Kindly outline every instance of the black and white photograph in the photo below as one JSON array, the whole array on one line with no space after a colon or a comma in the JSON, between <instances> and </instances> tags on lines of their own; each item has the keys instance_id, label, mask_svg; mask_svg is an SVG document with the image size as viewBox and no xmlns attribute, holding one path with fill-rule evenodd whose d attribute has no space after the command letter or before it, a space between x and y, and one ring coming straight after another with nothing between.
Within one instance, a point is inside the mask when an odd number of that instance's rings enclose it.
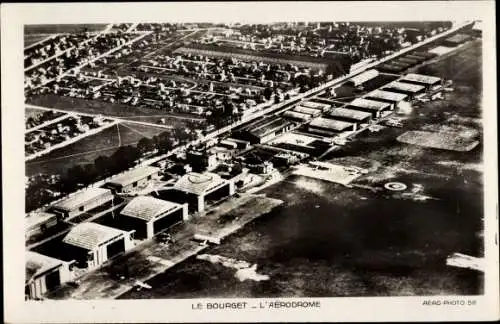
<instances>
[{"instance_id":1,"label":"black and white photograph","mask_svg":"<svg viewBox=\"0 0 500 324\"><path fill-rule=\"evenodd\" d=\"M164 321L182 318L165 315L174 311L195 316L249 316L253 313L301 312L303 320L311 313L328 310L328 301L371 300L385 301L386 310L401 307L383 296L410 302L422 312L475 312L498 319L498 256L496 102L494 22L485 12L495 7L488 1L472 4L469 14L459 2L447 12L431 13L435 1L410 3L400 16L391 13L395 8L379 3L380 15L370 14L378 4L351 6L341 2L323 3L298 2L280 11L287 3L151 3L135 17L132 3L105 4L100 15L97 2L77 10L78 4L32 4L32 14L14 18L18 31L5 36L5 9L2 13L2 42L16 38L22 46L7 48L21 65L15 75L2 72L2 93L20 94L16 101L2 103L2 115L13 119L2 118L4 199L16 208L4 212L4 230L22 244L10 251L22 267L10 269L24 280L16 286L20 306L57 309L68 303L108 302L117 307L132 302L152 306L164 301L169 311L156 313ZM13 318L25 318L20 309L12 308ZM423 15L410 15L411 5L423 11ZM6 161L19 171L7 175ZM336 320L335 314L310 318ZM2 52L2 68L10 64ZM18 228L5 225L17 218ZM60 313L70 319L71 307ZM6 177L17 184L9 190ZM29 317L32 322L43 323L44 319ZM6 127L16 128L16 133L7 133ZM151 12L158 5L158 15Z\"/></svg>"}]
</instances>

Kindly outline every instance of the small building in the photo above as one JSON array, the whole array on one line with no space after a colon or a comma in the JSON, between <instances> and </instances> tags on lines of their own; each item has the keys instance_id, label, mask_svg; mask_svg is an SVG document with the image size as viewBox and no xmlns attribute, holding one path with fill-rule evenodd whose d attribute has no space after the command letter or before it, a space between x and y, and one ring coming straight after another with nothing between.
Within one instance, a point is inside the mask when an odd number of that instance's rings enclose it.
<instances>
[{"instance_id":1,"label":"small building","mask_svg":"<svg viewBox=\"0 0 500 324\"><path fill-rule=\"evenodd\" d=\"M380 117L382 112L386 111L391 109L391 105L390 103L373 100L371 100L364 98L357 98L350 102L346 108L367 112L371 113L373 118L377 118Z\"/></svg>"},{"instance_id":2,"label":"small building","mask_svg":"<svg viewBox=\"0 0 500 324\"><path fill-rule=\"evenodd\" d=\"M318 109L322 111L326 111L332 106L329 104L312 101L301 101L300 104L300 106L310 108Z\"/></svg>"},{"instance_id":3,"label":"small building","mask_svg":"<svg viewBox=\"0 0 500 324\"><path fill-rule=\"evenodd\" d=\"M379 71L375 69L370 69L349 79L346 83L347 84L356 87L363 85L366 82L375 78L379 75Z\"/></svg>"},{"instance_id":4,"label":"small building","mask_svg":"<svg viewBox=\"0 0 500 324\"><path fill-rule=\"evenodd\" d=\"M150 166L143 166L131 170L116 176L106 183L106 187L111 189L115 192L122 193L126 193L131 191L139 187L143 186L154 177L158 177L160 169L156 167Z\"/></svg>"},{"instance_id":5,"label":"small building","mask_svg":"<svg viewBox=\"0 0 500 324\"><path fill-rule=\"evenodd\" d=\"M191 166L193 170L197 172L201 172L207 170L212 170L217 167L218 163L216 154L208 150L189 150L186 154L186 162Z\"/></svg>"},{"instance_id":6,"label":"small building","mask_svg":"<svg viewBox=\"0 0 500 324\"><path fill-rule=\"evenodd\" d=\"M85 222L77 225L72 228L68 234L64 237L63 242L68 253L71 253L78 264L88 268L94 268L101 265L113 257L130 249L134 246L133 237L133 231L128 232L114 228L91 222Z\"/></svg>"},{"instance_id":7,"label":"small building","mask_svg":"<svg viewBox=\"0 0 500 324\"><path fill-rule=\"evenodd\" d=\"M63 219L77 216L90 210L103 205L113 200L114 197L111 190L103 188L88 188L83 191L75 194L59 202L52 206L51 211L59 215L60 218Z\"/></svg>"},{"instance_id":8,"label":"small building","mask_svg":"<svg viewBox=\"0 0 500 324\"><path fill-rule=\"evenodd\" d=\"M187 204L180 204L148 196L138 196L128 203L120 213L120 221L131 225L135 231L135 238L150 238L173 225L184 220L188 220L188 208Z\"/></svg>"},{"instance_id":9,"label":"small building","mask_svg":"<svg viewBox=\"0 0 500 324\"><path fill-rule=\"evenodd\" d=\"M408 98L409 97L405 94L398 93L381 90L379 90L379 89L369 93L365 96L368 99L389 103L391 105L390 108L393 109L402 101Z\"/></svg>"},{"instance_id":10,"label":"small building","mask_svg":"<svg viewBox=\"0 0 500 324\"><path fill-rule=\"evenodd\" d=\"M246 150L246 149L250 148L250 142L248 141L243 140L239 139L232 138L228 138L224 140L225 141L227 141L238 144L237 145L237 148L240 149ZM223 141L221 141L221 145L222 143Z\"/></svg>"},{"instance_id":11,"label":"small building","mask_svg":"<svg viewBox=\"0 0 500 324\"><path fill-rule=\"evenodd\" d=\"M379 70L382 72L389 73L399 73L405 70L407 68L404 66L398 65L390 63L383 63L385 64L378 65L377 68Z\"/></svg>"},{"instance_id":12,"label":"small building","mask_svg":"<svg viewBox=\"0 0 500 324\"><path fill-rule=\"evenodd\" d=\"M25 270L25 297L28 299L41 299L46 293L51 291L58 287L62 284L72 279L72 275L70 270L71 262L67 262L60 260L31 251L26 251Z\"/></svg>"},{"instance_id":13,"label":"small building","mask_svg":"<svg viewBox=\"0 0 500 324\"><path fill-rule=\"evenodd\" d=\"M425 86L416 84L401 82L395 81L383 88L384 91L388 91L407 95L411 98L418 94L425 92L426 89Z\"/></svg>"},{"instance_id":14,"label":"small building","mask_svg":"<svg viewBox=\"0 0 500 324\"><path fill-rule=\"evenodd\" d=\"M308 126L308 130L313 132L317 130L330 132L334 133L338 133L348 131L354 131L356 128L356 124L348 122L335 120L326 118L319 117L311 121L311 122Z\"/></svg>"},{"instance_id":15,"label":"small building","mask_svg":"<svg viewBox=\"0 0 500 324\"><path fill-rule=\"evenodd\" d=\"M301 122L306 122L312 119L314 117L309 114L299 112L295 111L291 110L293 111L286 111L283 115L284 117Z\"/></svg>"},{"instance_id":16,"label":"small building","mask_svg":"<svg viewBox=\"0 0 500 324\"><path fill-rule=\"evenodd\" d=\"M409 83L421 85L425 86L428 89L432 87L441 83L442 79L438 77L431 76L419 74L411 73L406 75L399 81L406 83Z\"/></svg>"},{"instance_id":17,"label":"small building","mask_svg":"<svg viewBox=\"0 0 500 324\"><path fill-rule=\"evenodd\" d=\"M428 59L425 57L412 54L410 54L405 56L405 59L411 59L417 62L417 63L421 63L426 60Z\"/></svg>"},{"instance_id":18,"label":"small building","mask_svg":"<svg viewBox=\"0 0 500 324\"><path fill-rule=\"evenodd\" d=\"M371 120L372 116L371 112L366 112L358 110L351 109L345 108L334 108L327 114L327 118L331 118L336 120L353 123L359 125L363 123L367 123Z\"/></svg>"},{"instance_id":19,"label":"small building","mask_svg":"<svg viewBox=\"0 0 500 324\"><path fill-rule=\"evenodd\" d=\"M38 235L44 232L49 228L54 226L58 223L58 219L57 214L46 212L40 212L38 213L31 214L26 217L25 230L25 234L26 238L33 236Z\"/></svg>"},{"instance_id":20,"label":"small building","mask_svg":"<svg viewBox=\"0 0 500 324\"><path fill-rule=\"evenodd\" d=\"M421 61L418 59L413 58L406 56L404 57L402 57L398 58L398 61L409 65L409 66L413 66L419 63Z\"/></svg>"},{"instance_id":21,"label":"small building","mask_svg":"<svg viewBox=\"0 0 500 324\"><path fill-rule=\"evenodd\" d=\"M188 202L190 209L200 212L204 210L207 201L215 200L234 195L235 191L234 182L230 180L223 179L218 174L207 172L201 173L191 172L180 178L175 184L173 188L176 191L184 194L184 197L177 196L175 199L183 198L182 203Z\"/></svg>"},{"instance_id":22,"label":"small building","mask_svg":"<svg viewBox=\"0 0 500 324\"><path fill-rule=\"evenodd\" d=\"M315 108L306 107L301 105L298 105L292 109L292 111L304 114L307 114L311 116L312 117L317 117L321 115L322 114L322 110Z\"/></svg>"}]
</instances>

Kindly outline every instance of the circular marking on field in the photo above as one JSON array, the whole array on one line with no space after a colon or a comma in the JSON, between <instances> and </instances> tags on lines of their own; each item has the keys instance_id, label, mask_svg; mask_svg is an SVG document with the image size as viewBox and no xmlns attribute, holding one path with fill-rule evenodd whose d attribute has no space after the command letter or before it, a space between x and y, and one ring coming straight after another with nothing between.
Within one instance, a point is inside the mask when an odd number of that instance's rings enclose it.
<instances>
[{"instance_id":1,"label":"circular marking on field","mask_svg":"<svg viewBox=\"0 0 500 324\"><path fill-rule=\"evenodd\" d=\"M393 191L402 191L406 189L407 189L407 185L403 183L399 182L389 182L384 185L384 187L387 189Z\"/></svg>"}]
</instances>

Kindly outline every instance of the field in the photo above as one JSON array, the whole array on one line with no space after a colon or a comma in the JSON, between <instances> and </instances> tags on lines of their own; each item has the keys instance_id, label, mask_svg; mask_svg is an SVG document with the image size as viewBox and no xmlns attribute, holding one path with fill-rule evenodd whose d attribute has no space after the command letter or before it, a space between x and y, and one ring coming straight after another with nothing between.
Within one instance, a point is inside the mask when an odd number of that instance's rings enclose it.
<instances>
[{"instance_id":1,"label":"field","mask_svg":"<svg viewBox=\"0 0 500 324\"><path fill-rule=\"evenodd\" d=\"M30 45L38 42L50 36L52 34L28 34L24 35L24 47L26 47Z\"/></svg>"},{"instance_id":2,"label":"field","mask_svg":"<svg viewBox=\"0 0 500 324\"><path fill-rule=\"evenodd\" d=\"M456 151L469 151L479 144L472 139L462 137L460 132L437 132L415 131L409 131L398 137L398 141L405 143L427 147L451 150Z\"/></svg>"},{"instance_id":3,"label":"field","mask_svg":"<svg viewBox=\"0 0 500 324\"><path fill-rule=\"evenodd\" d=\"M57 174L62 174L67 169L75 165L82 165L93 162L98 156L109 156L113 154L120 145L135 145L141 138L146 137L150 138L165 131L165 129L142 125L122 123L114 127L109 128L97 134L93 135L60 149L53 151L46 155L32 161L26 162L26 175L30 176L38 173Z\"/></svg>"},{"instance_id":4,"label":"field","mask_svg":"<svg viewBox=\"0 0 500 324\"><path fill-rule=\"evenodd\" d=\"M73 112L77 112L91 114L99 114L104 116L115 117L134 120L142 120L141 117L143 117L149 122L157 122L160 118L165 118L173 123L177 124L181 122L181 119L174 118L177 116L167 113L162 113L161 111L149 108L136 107L119 103L112 103L95 100L87 100L79 98L75 98L60 96L52 94L36 95L28 102L30 104L64 110ZM153 116L153 121L149 117ZM194 117L194 119L200 119L195 117Z\"/></svg>"}]
</instances>

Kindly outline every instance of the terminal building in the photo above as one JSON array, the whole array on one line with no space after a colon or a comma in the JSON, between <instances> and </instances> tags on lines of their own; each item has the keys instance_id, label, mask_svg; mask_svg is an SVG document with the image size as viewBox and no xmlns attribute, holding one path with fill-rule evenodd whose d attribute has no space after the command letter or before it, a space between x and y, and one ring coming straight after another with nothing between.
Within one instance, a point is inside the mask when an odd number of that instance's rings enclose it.
<instances>
[{"instance_id":1,"label":"terminal building","mask_svg":"<svg viewBox=\"0 0 500 324\"><path fill-rule=\"evenodd\" d=\"M336 120L347 122L354 123L356 128L361 124L365 123L369 123L372 117L372 113L352 109L344 108L334 108L328 113L326 117Z\"/></svg>"},{"instance_id":2,"label":"terminal building","mask_svg":"<svg viewBox=\"0 0 500 324\"><path fill-rule=\"evenodd\" d=\"M341 121L325 118L320 117L311 121L311 122L308 126L308 131L310 132L328 136L334 136L341 132L350 131L354 131L356 128L356 124L343 121Z\"/></svg>"},{"instance_id":3,"label":"terminal building","mask_svg":"<svg viewBox=\"0 0 500 324\"><path fill-rule=\"evenodd\" d=\"M383 102L390 104L390 109L395 109L401 101L402 101L408 98L409 97L405 94L398 93L381 90L375 90L375 91L368 93L365 97L368 99Z\"/></svg>"},{"instance_id":4,"label":"terminal building","mask_svg":"<svg viewBox=\"0 0 500 324\"><path fill-rule=\"evenodd\" d=\"M412 99L417 95L425 92L426 88L422 85L402 82L394 81L382 89L385 91L399 93L407 95L410 99Z\"/></svg>"},{"instance_id":5,"label":"terminal building","mask_svg":"<svg viewBox=\"0 0 500 324\"><path fill-rule=\"evenodd\" d=\"M238 130L236 135L242 139L247 140L254 144L259 144L264 143L272 139L277 136L282 134L290 130L294 127L294 124L290 121L277 116L273 116L271 117L263 118L244 126Z\"/></svg>"},{"instance_id":6,"label":"terminal building","mask_svg":"<svg viewBox=\"0 0 500 324\"><path fill-rule=\"evenodd\" d=\"M409 83L413 84L422 85L427 89L429 89L433 87L434 86L441 84L442 80L441 78L432 76L425 75L419 74L411 73L406 75L400 80L400 81L404 83Z\"/></svg>"},{"instance_id":7,"label":"terminal building","mask_svg":"<svg viewBox=\"0 0 500 324\"><path fill-rule=\"evenodd\" d=\"M233 181L229 179L223 179L217 174L208 172L200 173L192 172L183 176L177 181L173 187L173 190L168 192L168 198L178 203L188 203L189 209L198 212L203 212L208 201L216 201L226 197L234 195L235 191L235 186Z\"/></svg>"},{"instance_id":8,"label":"terminal building","mask_svg":"<svg viewBox=\"0 0 500 324\"><path fill-rule=\"evenodd\" d=\"M72 195L53 205L51 211L59 215L60 219L71 218L77 216L112 201L114 197L111 190L102 188L88 188L83 191Z\"/></svg>"},{"instance_id":9,"label":"terminal building","mask_svg":"<svg viewBox=\"0 0 500 324\"><path fill-rule=\"evenodd\" d=\"M72 279L72 274L70 270L71 262L67 262L60 260L31 251L26 251L25 270L25 297L28 299L39 299L43 297L45 293L49 292L60 286L62 284Z\"/></svg>"},{"instance_id":10,"label":"terminal building","mask_svg":"<svg viewBox=\"0 0 500 324\"><path fill-rule=\"evenodd\" d=\"M89 268L94 268L101 265L113 257L130 249L134 246L133 237L133 231L128 232L114 228L91 222L84 222L73 227L63 240L64 246L66 250L65 252L74 256L74 260L81 266Z\"/></svg>"},{"instance_id":11,"label":"terminal building","mask_svg":"<svg viewBox=\"0 0 500 324\"><path fill-rule=\"evenodd\" d=\"M155 177L158 177L160 169L156 167L148 166L140 167L131 170L112 178L111 180L107 182L106 187L111 188L114 192L121 193L126 193L144 185L149 181Z\"/></svg>"},{"instance_id":12,"label":"terminal building","mask_svg":"<svg viewBox=\"0 0 500 324\"><path fill-rule=\"evenodd\" d=\"M379 71L375 69L370 69L349 79L346 83L348 85L352 85L350 86L357 87L362 86L365 82L369 81L375 78L379 75Z\"/></svg>"},{"instance_id":13,"label":"terminal building","mask_svg":"<svg viewBox=\"0 0 500 324\"><path fill-rule=\"evenodd\" d=\"M128 203L120 213L120 217L119 221L129 225L131 230L135 230L135 238L141 239L146 238L150 238L173 225L180 222L188 219L188 208L187 204L180 204L148 196L138 196Z\"/></svg>"},{"instance_id":14,"label":"terminal building","mask_svg":"<svg viewBox=\"0 0 500 324\"><path fill-rule=\"evenodd\" d=\"M372 118L377 118L381 116L382 112L390 110L392 105L390 103L373 100L371 100L364 98L357 98L348 104L347 108L361 111L370 113L372 116Z\"/></svg>"}]
</instances>

